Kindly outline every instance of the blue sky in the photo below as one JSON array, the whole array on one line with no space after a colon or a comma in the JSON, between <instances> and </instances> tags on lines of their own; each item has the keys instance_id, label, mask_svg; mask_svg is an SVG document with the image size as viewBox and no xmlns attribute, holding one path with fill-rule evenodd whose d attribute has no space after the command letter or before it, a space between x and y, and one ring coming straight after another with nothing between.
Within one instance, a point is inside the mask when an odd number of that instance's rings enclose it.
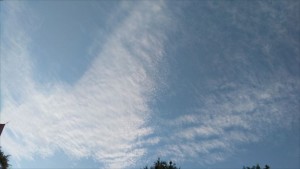
<instances>
[{"instance_id":1,"label":"blue sky","mask_svg":"<svg viewBox=\"0 0 300 169\"><path fill-rule=\"evenodd\" d=\"M1 136L1 145L6 153L11 155L12 168L102 168L115 169L140 168L147 164L150 165L159 157L164 160L173 160L183 168L241 168L245 165L268 164L273 168L300 168L300 162L300 50L300 2L291 0L279 1L156 1L1 1L0 21L1 25L1 123L9 121Z\"/></svg>"}]
</instances>

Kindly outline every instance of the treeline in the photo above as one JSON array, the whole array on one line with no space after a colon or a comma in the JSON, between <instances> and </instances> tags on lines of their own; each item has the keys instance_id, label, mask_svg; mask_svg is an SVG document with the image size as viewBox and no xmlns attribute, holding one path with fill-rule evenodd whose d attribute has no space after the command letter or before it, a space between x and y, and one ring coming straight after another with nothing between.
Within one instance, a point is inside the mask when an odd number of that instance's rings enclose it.
<instances>
[{"instance_id":1,"label":"treeline","mask_svg":"<svg viewBox=\"0 0 300 169\"><path fill-rule=\"evenodd\" d=\"M165 161L161 161L159 157L158 160L151 166L150 167L146 166L142 169L180 169L180 167L177 167L175 163L171 161L167 162ZM5 155L2 151L0 146L0 168L2 169L6 169L10 166L8 162L9 162L9 155ZM266 165L263 168L258 164L251 167L244 166L242 169L271 169L270 166Z\"/></svg>"},{"instance_id":2,"label":"treeline","mask_svg":"<svg viewBox=\"0 0 300 169\"><path fill-rule=\"evenodd\" d=\"M264 168L261 168L259 164L255 165L257 166L247 167L244 166L243 169L269 169L271 168L267 165L266 164Z\"/></svg>"},{"instance_id":3,"label":"treeline","mask_svg":"<svg viewBox=\"0 0 300 169\"><path fill-rule=\"evenodd\" d=\"M147 166L142 169L180 169L180 167L178 168L175 163L174 164L171 160L169 163L165 161L161 161L159 157L158 160L150 167ZM266 165L265 166L264 168L260 167L260 165L258 164L251 167L247 167L245 166L241 169L271 169L270 166Z\"/></svg>"},{"instance_id":4,"label":"treeline","mask_svg":"<svg viewBox=\"0 0 300 169\"><path fill-rule=\"evenodd\" d=\"M177 168L175 162L174 164L171 160L168 164L166 161L160 161L160 158L158 158L158 160L149 168L147 167L149 166L144 167L144 169L180 169L181 168Z\"/></svg>"}]
</instances>

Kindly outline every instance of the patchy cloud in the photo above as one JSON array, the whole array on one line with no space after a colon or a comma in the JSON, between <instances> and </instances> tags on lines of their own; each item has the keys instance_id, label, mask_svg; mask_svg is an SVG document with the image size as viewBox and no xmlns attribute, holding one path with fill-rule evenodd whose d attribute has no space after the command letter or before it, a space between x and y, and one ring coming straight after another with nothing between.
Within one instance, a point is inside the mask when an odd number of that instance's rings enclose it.
<instances>
[{"instance_id":1,"label":"patchy cloud","mask_svg":"<svg viewBox=\"0 0 300 169\"><path fill-rule=\"evenodd\" d=\"M90 67L75 85L71 85L61 82L40 86L33 81L30 45L30 38L26 31L22 30L22 26L18 17L24 10L20 4L15 2L5 2L4 5L12 7L5 14L3 33L5 37L1 46L1 89L3 102L1 107L2 121L11 121L5 131L2 143L10 154L17 159L27 158L32 159L36 154L46 157L54 154L56 150L61 149L67 154L76 158L89 157L94 158L109 168L123 168L132 164L147 151L145 145L158 142L157 138L147 140L143 138L154 131L145 125L151 111L147 105L156 89L155 77L157 72L155 70L159 63L163 54L163 44L164 38L161 30L156 27L165 21L162 1L158 1L154 3L142 2L137 5L112 33L102 48L98 50L97 55ZM94 49L98 44L93 44ZM136 144L139 139L141 144ZM15 13L15 9L21 10Z\"/></svg>"},{"instance_id":2,"label":"patchy cloud","mask_svg":"<svg viewBox=\"0 0 300 169\"><path fill-rule=\"evenodd\" d=\"M264 142L267 138L280 130L289 131L299 126L300 76L294 72L299 72L299 37L289 35L299 33L299 23L295 17L300 4L296 1L293 6L291 1L286 1L279 4L270 4L266 2L256 2L227 3L208 2L208 6L195 4L188 6L191 11L196 9L205 12L194 13L199 19L184 19L182 27L188 30L193 23L195 30L184 34L183 39L184 45L190 41L189 49L202 52L188 53L182 61L185 65L178 63L175 71L181 67L185 72L178 75L176 83L183 83L177 86L177 91L169 90L174 93L168 104L174 105L188 101L194 103L178 110L172 108L173 112L169 112L170 116L159 117L159 124L156 130L161 136L160 149L156 151L156 156L164 156L175 159L175 161L188 161L205 165L211 164L222 161L238 152L240 148L250 144ZM190 64L191 69L186 68L190 60L199 64L198 65ZM184 77L184 75L198 78L198 80ZM274 46L267 50L265 45ZM201 34L194 33L201 28ZM177 100L172 98L183 96ZM275 10L280 6L280 11Z\"/></svg>"},{"instance_id":3,"label":"patchy cloud","mask_svg":"<svg viewBox=\"0 0 300 169\"><path fill-rule=\"evenodd\" d=\"M268 84L261 88L254 88L235 85L234 88L228 87L224 93L224 89L211 91L216 94L211 94L205 97L198 96L200 107L194 110L195 113L191 113L170 119L161 121L161 128L167 130L161 138L161 146L157 154L175 159L178 161L187 161L197 159L198 163L203 165L210 164L225 160L229 156L233 155L238 149L242 145L259 142L265 140L267 136L281 129L289 130L297 124L300 117L298 112L299 108L299 98L298 94L300 91L300 80L288 79L285 76L285 81L280 81Z\"/></svg>"},{"instance_id":4,"label":"patchy cloud","mask_svg":"<svg viewBox=\"0 0 300 169\"><path fill-rule=\"evenodd\" d=\"M35 31L30 29L34 22L34 16L19 2L4 2L4 9L1 45L1 122L11 121L3 133L2 146L16 159L33 159L37 156L48 157L62 151L74 159L91 158L108 168L121 168L132 167L142 157L147 157L146 161L159 157L175 159L176 163L184 162L199 163L203 165L216 163L224 160L238 151L241 145L262 142L267 135L299 125L300 82L299 77L299 38L291 35L299 34L299 23L295 14L299 7L299 1L292 5L288 1L271 4L259 1L251 2L244 1L239 3L206 1L201 4L191 2L143 1L138 3L125 1L118 6L123 12L116 13L123 17L111 17L110 22L115 22L106 37L96 36L86 54L95 56L86 71L72 84L57 80L42 84L35 81L33 77L34 66L31 35ZM167 100L164 109L155 106L162 98ZM166 64L170 64L169 74L160 71ZM178 27L174 28L170 24L174 22ZM276 10L278 6L282 7L281 11Z\"/></svg>"}]
</instances>

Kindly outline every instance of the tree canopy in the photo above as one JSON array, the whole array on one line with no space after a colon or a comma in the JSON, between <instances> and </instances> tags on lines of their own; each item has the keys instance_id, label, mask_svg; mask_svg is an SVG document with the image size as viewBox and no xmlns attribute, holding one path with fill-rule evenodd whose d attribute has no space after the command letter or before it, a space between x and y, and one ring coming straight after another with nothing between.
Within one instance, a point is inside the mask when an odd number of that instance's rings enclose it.
<instances>
[{"instance_id":1,"label":"tree canopy","mask_svg":"<svg viewBox=\"0 0 300 169\"><path fill-rule=\"evenodd\" d=\"M9 155L5 155L2 151L1 146L0 148L0 167L3 169L7 169L9 166L9 162L8 164L9 160Z\"/></svg>"},{"instance_id":2,"label":"tree canopy","mask_svg":"<svg viewBox=\"0 0 300 169\"><path fill-rule=\"evenodd\" d=\"M175 163L174 163L171 161L170 160L168 164L166 161L160 161L160 158L158 158L158 160L149 168L147 167L149 166L144 167L144 169L180 169L181 168L177 168Z\"/></svg>"},{"instance_id":3,"label":"tree canopy","mask_svg":"<svg viewBox=\"0 0 300 169\"><path fill-rule=\"evenodd\" d=\"M142 169L181 169L175 166L177 165L171 161L168 163L165 161L161 161L159 157L158 160L155 162L154 163L150 168L147 166ZM271 169L269 165L265 165L265 167L264 168L260 167L260 165L258 164L256 165L251 166L253 167L248 167L244 166L243 169Z\"/></svg>"},{"instance_id":4,"label":"tree canopy","mask_svg":"<svg viewBox=\"0 0 300 169\"><path fill-rule=\"evenodd\" d=\"M257 166L247 167L244 166L243 169L270 169L270 166L266 165L265 166L264 168L261 168L259 164L255 165Z\"/></svg>"}]
</instances>

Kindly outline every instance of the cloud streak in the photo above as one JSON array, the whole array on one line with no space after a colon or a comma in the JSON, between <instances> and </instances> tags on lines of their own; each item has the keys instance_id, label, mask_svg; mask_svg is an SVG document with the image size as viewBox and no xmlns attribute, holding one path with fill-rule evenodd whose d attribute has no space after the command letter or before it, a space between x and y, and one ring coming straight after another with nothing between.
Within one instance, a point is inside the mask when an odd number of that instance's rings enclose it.
<instances>
[{"instance_id":1,"label":"cloud streak","mask_svg":"<svg viewBox=\"0 0 300 169\"><path fill-rule=\"evenodd\" d=\"M120 26L114 30L109 39L97 53L96 57L91 66L75 84L71 85L61 82L41 86L34 82L30 57L33 53L29 49L30 39L19 23L18 17L23 11L22 6L15 2L5 2L5 7L9 6L13 9L20 10L19 12L7 11L4 23L4 34L1 60L2 64L1 71L1 89L3 102L1 112L3 121L11 120L5 132L2 142L9 154L18 159L28 158L32 159L36 154L46 157L52 155L60 149L69 155L76 158L89 157L94 158L108 168L123 168L131 165L146 152L145 146L160 141L156 139L143 139L154 131L145 125L151 111L148 105L149 101L155 92L156 85L155 80L157 72L155 70L163 55L163 32L157 28L166 19L163 11L164 3L160 1L155 3L143 2L134 7L125 20L121 21ZM22 34L22 39L18 36L12 36L16 34ZM139 140L140 144L135 144ZM96 46L101 44L92 44Z\"/></svg>"},{"instance_id":2,"label":"cloud streak","mask_svg":"<svg viewBox=\"0 0 300 169\"><path fill-rule=\"evenodd\" d=\"M227 3L208 2L208 6L196 5L195 9L206 12L199 12L198 17L203 17L196 26L201 33L185 33L188 38L182 37L185 44L190 40L199 46L188 48L208 52L190 54L190 58L181 60L193 59L198 63L197 68L191 69L190 76L197 77L201 80L183 81L190 78L178 77L184 85L182 90L187 97L178 100L184 102L186 98L193 103L191 107L184 108L183 112L170 112L170 119L161 119L156 130L161 135L160 150L156 151L156 156L166 156L178 162L185 161L185 164L194 163L199 163L204 166L222 161L233 155L246 145L262 142L266 140L275 133L282 130L287 131L299 126L299 100L300 87L299 75L294 73L299 71L299 38L289 36L290 34L299 32L299 27L294 15L299 6L298 2L291 6L291 1L286 1L272 6L268 3L260 2L256 6L257 2ZM175 91L173 96L181 95L180 91ZM282 6L282 11L275 10L277 6ZM265 44L273 47L266 51ZM215 15L210 15L211 11L215 11ZM184 24L190 23L184 19ZM195 36L195 40L188 36ZM192 4L188 8L194 8ZM259 31L269 30L263 33ZM174 104L171 100L169 104Z\"/></svg>"},{"instance_id":3,"label":"cloud streak","mask_svg":"<svg viewBox=\"0 0 300 169\"><path fill-rule=\"evenodd\" d=\"M162 120L160 129L163 128L170 130L165 132L165 136L161 138L162 148L156 153L162 156L167 156L178 161L187 161L195 159L202 165L212 164L223 160L237 152L240 146L251 143L256 143L267 139L267 136L275 132L279 129L284 129L289 130L297 124L299 119L299 98L296 94L300 92L299 84L299 80L284 78L288 81L282 82L274 82L259 88L251 88L250 86L228 85L227 91L220 94L220 90L216 89L213 93L205 97L198 96L200 106L191 113L174 118L174 120ZM219 84L220 87L225 84Z\"/></svg>"},{"instance_id":4,"label":"cloud streak","mask_svg":"<svg viewBox=\"0 0 300 169\"><path fill-rule=\"evenodd\" d=\"M28 16L21 23L19 18L28 10L18 2L4 2L3 37L1 41L1 121L11 121L3 133L2 144L15 159L33 159L37 156L50 157L61 150L72 158L79 159L84 157L93 158L107 168L127 168L133 166L142 157L153 159L159 156L174 159L179 163L183 161L192 162L196 161L203 165L219 162L238 151L240 146L261 141L278 129L290 129L295 124L299 125L299 101L300 85L299 76L294 74L298 69L299 61L299 39L289 37L284 23L289 21L283 17L282 22L277 22L278 13L263 2L259 7L264 11L271 11L266 25L275 25L275 29L260 37L257 33L263 25L255 19L262 15L257 10L247 9L237 7L227 8L222 4L208 2L209 11L203 9L204 13L226 9L224 16L228 15L225 25L237 31L227 33L214 22L218 15L203 15L203 25L193 25L201 28L201 37L193 32L184 33L184 38L172 43L165 31L171 22L178 24L176 18L170 18L182 9L171 7L176 11L169 15L165 1L143 2L134 5L129 2L122 2L120 8L124 11L129 11L111 31L105 43L96 36L89 52L95 57L90 66L74 84L69 84L62 81L52 82L42 85L36 82L33 76L34 67L31 46L30 32L26 23L34 23ZM166 41L170 42L169 47L173 45L181 52L176 58L168 57L177 66L189 67L176 62L180 54L188 54L180 50L195 50L197 56L202 46L205 55L195 59L199 63L194 70L202 76L200 81L188 81L183 83L196 88L185 88L192 98L179 98L180 102L185 100L195 102L194 106L168 119L163 119L152 111L151 103L155 102L162 87L162 73L160 67L165 66L165 50ZM296 58L289 71L280 59L284 51L275 49L276 45L286 47L291 45L291 56ZM221 44L226 37L236 35L236 41L230 39L228 44ZM184 31L181 24L173 33ZM199 46L186 48L186 44L193 45L194 41ZM173 97L177 97L177 92L172 89ZM253 20L244 17L253 14ZM233 20L233 26L226 23ZM251 55L259 55L264 57L260 58ZM179 81L186 78L178 77ZM182 72L179 76L186 76Z\"/></svg>"}]
</instances>

